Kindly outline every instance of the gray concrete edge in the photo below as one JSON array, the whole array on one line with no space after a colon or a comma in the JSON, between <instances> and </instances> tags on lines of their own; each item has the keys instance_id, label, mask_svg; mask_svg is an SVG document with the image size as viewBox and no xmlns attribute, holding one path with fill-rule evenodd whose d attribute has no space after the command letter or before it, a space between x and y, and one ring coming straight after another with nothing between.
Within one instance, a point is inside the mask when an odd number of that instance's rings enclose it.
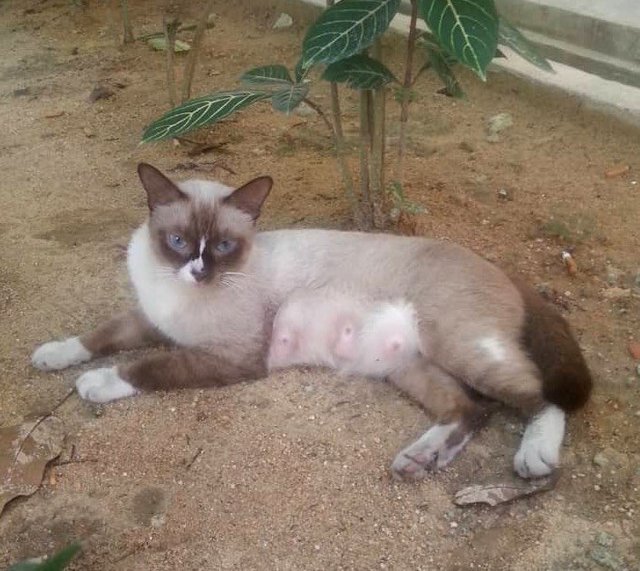
<instances>
[{"instance_id":1,"label":"gray concrete edge","mask_svg":"<svg viewBox=\"0 0 640 571\"><path fill-rule=\"evenodd\" d=\"M550 90L562 92L579 98L584 101L587 107L609 114L628 124L640 127L640 88L600 77L562 63L550 60L555 73L550 73L540 70L506 48L501 48L507 57L493 60L490 69L506 72ZM391 23L391 30L406 36L409 28L409 17L399 12ZM299 2L322 9L326 7L326 0L298 0ZM421 21L421 29L427 29Z\"/></svg>"}]
</instances>

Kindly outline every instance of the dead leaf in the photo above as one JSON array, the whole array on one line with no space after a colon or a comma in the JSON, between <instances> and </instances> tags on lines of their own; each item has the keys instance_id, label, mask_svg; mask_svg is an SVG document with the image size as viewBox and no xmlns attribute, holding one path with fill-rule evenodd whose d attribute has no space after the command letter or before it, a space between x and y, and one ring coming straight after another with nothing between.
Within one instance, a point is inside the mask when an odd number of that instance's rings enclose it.
<instances>
[{"instance_id":1,"label":"dead leaf","mask_svg":"<svg viewBox=\"0 0 640 571\"><path fill-rule=\"evenodd\" d=\"M528 484L518 485L506 483L500 484L478 485L467 487L459 491L455 494L454 501L456 505L462 506L479 503L484 503L493 506L544 491L552 490L555 487L556 479L552 477L548 477Z\"/></svg>"},{"instance_id":2,"label":"dead leaf","mask_svg":"<svg viewBox=\"0 0 640 571\"><path fill-rule=\"evenodd\" d=\"M0 429L0 515L7 503L15 497L31 495L38 489L41 484L46 465L60 454L65 434L62 421L53 415L48 415L26 420L21 424Z\"/></svg>"},{"instance_id":3,"label":"dead leaf","mask_svg":"<svg viewBox=\"0 0 640 571\"><path fill-rule=\"evenodd\" d=\"M630 165L621 164L613 167L605 172L605 178L615 178L625 174L630 171Z\"/></svg>"},{"instance_id":4,"label":"dead leaf","mask_svg":"<svg viewBox=\"0 0 640 571\"><path fill-rule=\"evenodd\" d=\"M163 35L162 37L155 37L146 41L154 50L161 51L167 51L167 43L166 39ZM174 49L175 53L185 52L189 51L191 47L188 43L181 40L175 40Z\"/></svg>"},{"instance_id":5,"label":"dead leaf","mask_svg":"<svg viewBox=\"0 0 640 571\"><path fill-rule=\"evenodd\" d=\"M566 268L567 272L571 277L575 277L578 273L578 269L577 264L571 253L565 250L561 253L562 260Z\"/></svg>"}]
</instances>

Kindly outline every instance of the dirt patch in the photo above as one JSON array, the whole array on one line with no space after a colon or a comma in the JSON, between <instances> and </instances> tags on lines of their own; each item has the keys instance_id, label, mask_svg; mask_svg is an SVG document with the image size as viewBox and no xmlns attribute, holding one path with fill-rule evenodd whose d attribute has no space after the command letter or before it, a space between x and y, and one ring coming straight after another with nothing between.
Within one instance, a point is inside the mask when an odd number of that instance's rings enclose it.
<instances>
[{"instance_id":1,"label":"dirt patch","mask_svg":"<svg viewBox=\"0 0 640 571\"><path fill-rule=\"evenodd\" d=\"M521 420L507 413L498 414L451 467L419 483L393 482L387 469L395 453L429 424L422 411L387 385L307 370L285 372L261 382L216 390L149 395L99 408L71 398L58 411L68 428L67 458L73 446L73 461L50 469L40 493L12 503L0 520L0 568L21 557L49 552L78 537L86 543L75 569L492 569L631 569L639 563L640 379L626 345L639 337L640 227L638 132L584 109L579 100L542 91L507 75L492 73L486 86L461 73L469 100L457 102L437 94L438 83L426 74L416 90L406 169L408 198L427 209L405 227L418 234L460 242L510 270L523 273L563 310L578 334L597 382L594 400L570 422L560 481L555 491L497 507L454 507L453 493L468 485L510 480L512 459L522 430ZM0 268L0 424L14 424L32 410L45 410L60 400L83 368L47 375L30 368L29 355L37 343L84 331L132 301L121 250L134 226L144 218L147 207L134 170L137 161L148 161L178 177L214 177L235 185L261 174L271 174L277 182L261 226L348 228L347 208L324 125L317 117L277 116L264 104L193 136L218 148L197 158L169 143L137 147L143 126L167 109L162 55L142 44L119 46L120 22L114 3L36 1L0 3L0 123L4 126L0 150L0 235L3 244ZM293 28L272 33L277 7L244 2L216 6L217 26L207 34L193 95L233 86L241 72L254 65L278 62L295 65L304 27L296 13ZM158 31L161 10L151 1L130 3L136 34ZM357 99L348 93L343 102L349 142L357 141ZM487 119L507 111L514 121L494 142L487 140ZM573 280L567 275L559 254L570 246L580 271ZM108 85L115 95L91 104L88 96L98 84ZM631 166L629 173L610 179L604 174L619 163ZM390 101L389 145L397 136L394 104ZM387 42L391 66L400 69L398 48ZM329 106L326 90L313 91L319 105ZM217 159L237 173L210 166Z\"/></svg>"}]
</instances>

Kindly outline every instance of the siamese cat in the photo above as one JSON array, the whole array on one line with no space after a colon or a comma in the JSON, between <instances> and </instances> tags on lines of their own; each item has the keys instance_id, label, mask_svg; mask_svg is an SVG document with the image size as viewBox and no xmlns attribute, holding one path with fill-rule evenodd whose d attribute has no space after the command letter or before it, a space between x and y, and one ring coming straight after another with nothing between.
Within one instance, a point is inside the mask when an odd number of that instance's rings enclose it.
<instances>
[{"instance_id":1,"label":"siamese cat","mask_svg":"<svg viewBox=\"0 0 640 571\"><path fill-rule=\"evenodd\" d=\"M316 365L328 367L347 375L362 375L374 378L385 378L392 373L403 369L422 352L416 314L412 305L401 300L390 302L367 302L357 295L328 288L318 289L307 289L296 292L286 300L278 310L275 318L267 363L269 370L297 365Z\"/></svg>"},{"instance_id":2,"label":"siamese cat","mask_svg":"<svg viewBox=\"0 0 640 571\"><path fill-rule=\"evenodd\" d=\"M450 462L468 441L484 413L476 393L514 407L530 418L514 460L514 468L523 478L547 475L558 465L566 414L587 403L593 380L566 320L526 285L512 279L489 262L459 245L423 238L312 229L257 232L255 225L272 185L271 177L259 177L234 190L215 182L191 181L176 184L151 165L142 163L137 169L148 199L149 217L132 236L128 252L128 267L139 305L83 335L41 345L32 356L33 365L44 370L60 369L112 353L153 344L170 343L176 348L113 367L90 369L76 380L79 396L93 402L106 402L149 390L223 385L267 376L271 331L277 309L298 289L334 288L355 293L365 299L403 299L414 308L420 336L428 340L428 354L418 354L404 367L389 374L389 380L431 412L438 422L396 456L391 468L396 475L419 477Z\"/></svg>"}]
</instances>

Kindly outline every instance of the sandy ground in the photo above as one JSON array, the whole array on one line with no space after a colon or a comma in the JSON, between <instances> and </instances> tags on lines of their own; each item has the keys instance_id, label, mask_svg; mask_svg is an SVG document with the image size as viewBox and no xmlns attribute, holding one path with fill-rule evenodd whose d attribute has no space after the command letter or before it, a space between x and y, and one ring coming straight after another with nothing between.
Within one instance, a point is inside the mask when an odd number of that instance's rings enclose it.
<instances>
[{"instance_id":1,"label":"sandy ground","mask_svg":"<svg viewBox=\"0 0 640 571\"><path fill-rule=\"evenodd\" d=\"M571 420L560 479L554 491L493 508L453 506L452 495L465 485L515 480L510 467L523 424L508 412L498 414L451 467L419 483L395 482L387 469L395 453L429 425L422 411L388 385L310 370L289 371L260 382L217 390L147 395L103 407L90 406L73 396L57 410L68 431L63 457L74 461L49 468L42 489L31 498L14 501L0 518L0 568L20 558L49 552L79 537L86 548L72 568L91 570L254 569L546 569L636 569L640 563L638 488L640 484L640 379L626 345L640 336L637 292L640 287L640 169L638 133L602 116L584 111L579 101L541 92L513 78L493 73L486 86L462 73L470 99L460 102L436 94L439 84L427 75L418 83L407 166L407 194L428 209L405 227L419 234L458 241L545 288L575 327L596 378L596 392L589 407ZM142 127L167 109L163 55L140 43L122 48L117 3L10 0L0 3L0 238L0 425L14 424L31 412L51 409L67 392L83 367L57 374L40 373L29 366L29 354L38 343L84 331L132 302L120 249L145 215L145 201L135 174L135 163L145 159L179 178L213 176L235 185L260 174L271 174L277 183L261 223L264 228L303 226L348 227L347 212L323 123L316 117L276 116L265 104L193 137L223 146L221 150L193 157L169 143L137 147ZM270 30L278 12L274 6L220 2L216 28L208 33L193 94L234 86L236 76L253 65L276 62L294 64L303 31L297 26L277 33ZM143 0L132 3L132 17L137 35L158 30L161 8ZM514 123L495 144L486 141L485 120L501 111L511 113ZM173 170L180 164L203 165L218 158L237 173ZM570 280L559 259L565 246L573 246L580 273ZM91 104L87 97L98 83L112 88L114 96ZM345 100L348 132L355 137L355 98ZM608 179L603 174L618 163L631 166L630 174ZM329 106L324 85L313 92L318 104ZM400 70L395 52L390 64Z\"/></svg>"}]
</instances>

